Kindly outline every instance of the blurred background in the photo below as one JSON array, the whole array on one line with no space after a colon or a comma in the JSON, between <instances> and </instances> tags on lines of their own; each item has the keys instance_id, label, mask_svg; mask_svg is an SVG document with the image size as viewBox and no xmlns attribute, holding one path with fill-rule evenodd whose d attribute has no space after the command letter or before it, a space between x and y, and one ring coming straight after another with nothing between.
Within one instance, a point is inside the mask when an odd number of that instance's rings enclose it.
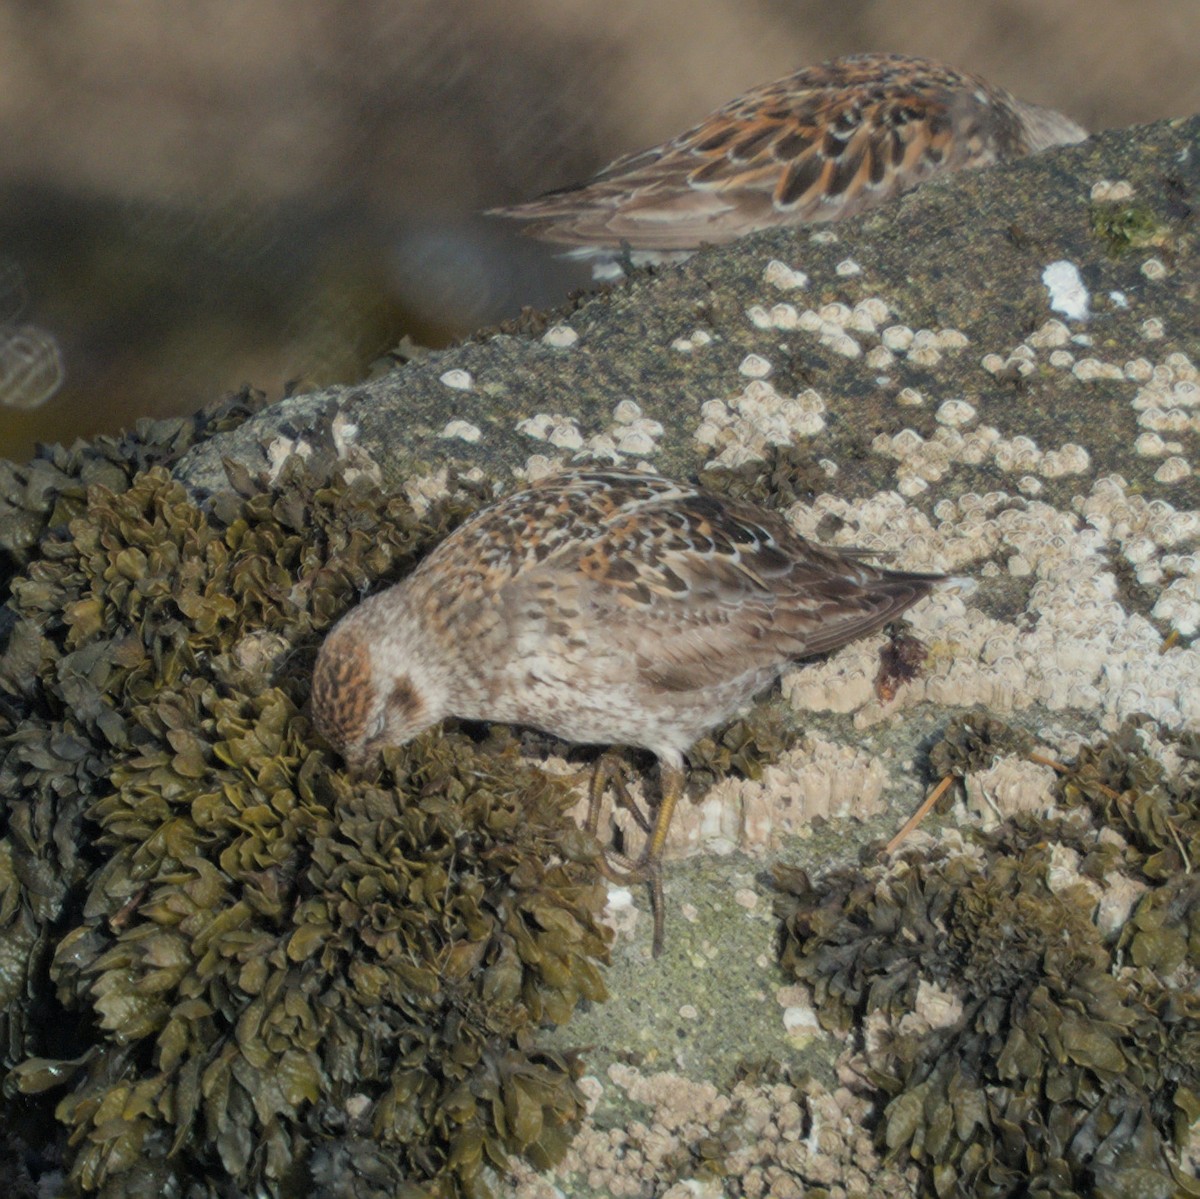
<instances>
[{"instance_id":1,"label":"blurred background","mask_svg":"<svg viewBox=\"0 0 1200 1199\"><path fill-rule=\"evenodd\" d=\"M1200 111L1200 0L559 0L171 0L0 0L0 456L25 460L36 443L114 430L144 415L183 414L246 382L269 393L359 379L403 338L437 346L588 284L588 273L477 211L582 179L617 155L672 136L746 88L834 55L862 50L918 52L973 71L1029 100L1057 107L1093 130Z\"/></svg>"}]
</instances>

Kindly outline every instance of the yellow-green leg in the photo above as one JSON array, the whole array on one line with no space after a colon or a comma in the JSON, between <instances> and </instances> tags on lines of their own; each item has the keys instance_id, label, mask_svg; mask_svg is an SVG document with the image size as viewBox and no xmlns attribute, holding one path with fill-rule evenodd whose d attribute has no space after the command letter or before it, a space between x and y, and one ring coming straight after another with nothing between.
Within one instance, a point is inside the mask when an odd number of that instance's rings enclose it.
<instances>
[{"instance_id":1,"label":"yellow-green leg","mask_svg":"<svg viewBox=\"0 0 1200 1199\"><path fill-rule=\"evenodd\" d=\"M662 794L654 826L636 867L650 887L653 921L652 954L656 957L660 955L664 942L665 920L665 904L662 883L661 856L675 808L683 792L685 777L683 767L661 763L661 780Z\"/></svg>"},{"instance_id":2,"label":"yellow-green leg","mask_svg":"<svg viewBox=\"0 0 1200 1199\"><path fill-rule=\"evenodd\" d=\"M662 883L661 856L675 809L684 789L685 776L683 767L660 762L661 782L661 799L652 825L633 800L624 782L623 763L617 756L606 754L596 761L589 783L589 803L586 830L594 836L597 832L602 801L608 782L613 782L617 804L630 811L638 825L647 833L646 843L636 861L610 851L601 854L597 866L604 877L620 886L644 882L650 885L653 922L652 952L657 958L664 945L665 905ZM621 868L614 867L609 860L610 856L619 860Z\"/></svg>"},{"instance_id":3,"label":"yellow-green leg","mask_svg":"<svg viewBox=\"0 0 1200 1199\"><path fill-rule=\"evenodd\" d=\"M617 753L604 753L596 762L591 772L589 783L589 805L586 828L589 833L595 835L598 829L600 810L606 788L612 783L617 805L627 810L641 829L649 835L651 828L651 823L631 796L625 781L625 762Z\"/></svg>"}]
</instances>

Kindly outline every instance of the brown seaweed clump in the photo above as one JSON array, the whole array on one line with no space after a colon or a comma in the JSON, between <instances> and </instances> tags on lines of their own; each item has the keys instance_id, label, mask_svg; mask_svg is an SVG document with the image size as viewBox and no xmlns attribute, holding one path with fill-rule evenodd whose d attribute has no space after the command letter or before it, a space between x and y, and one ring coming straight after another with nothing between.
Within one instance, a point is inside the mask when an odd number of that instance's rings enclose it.
<instances>
[{"instance_id":1,"label":"brown seaweed clump","mask_svg":"<svg viewBox=\"0 0 1200 1199\"><path fill-rule=\"evenodd\" d=\"M37 456L24 467L0 459L0 600L0 685L0 930L0 1048L8 1065L25 1053L27 1027L35 997L27 984L46 952L48 927L61 916L66 898L87 872L79 854L86 842L77 836L85 807L104 782L116 752L126 743L124 721L99 697L111 668L102 661L106 651L75 635L60 651L41 635L41 625L24 614L53 608L52 581L63 573L49 562L39 561L45 543L49 555L60 554L61 535L48 539L50 529L64 534L72 520L87 512L89 488L123 493L142 470L175 462L191 445L238 425L264 403L262 394L245 390L185 419L139 422L133 432L62 446L41 447ZM61 719L49 717L42 677L52 669ZM67 614L58 612L51 622L61 627ZM78 587L68 594L72 602L82 601ZM11 599L15 587L23 598Z\"/></svg>"},{"instance_id":2,"label":"brown seaweed clump","mask_svg":"<svg viewBox=\"0 0 1200 1199\"><path fill-rule=\"evenodd\" d=\"M720 494L781 510L799 502L807 502L826 487L828 477L811 451L795 446L766 446L764 459L753 460L736 467L714 466L701 470L700 481L705 487Z\"/></svg>"},{"instance_id":3,"label":"brown seaweed clump","mask_svg":"<svg viewBox=\"0 0 1200 1199\"><path fill-rule=\"evenodd\" d=\"M161 466L79 491L64 485L40 535L15 558L0 630L0 1039L4 1083L0 1120L40 1132L62 1161L71 1189L109 1196L328 1195L486 1195L511 1152L545 1165L561 1154L583 1109L576 1056L542 1048L538 1028L565 1022L581 998L601 999L608 935L596 919L605 899L588 855L563 818L572 797L514 754L484 753L462 734L433 732L387 758L370 778L351 779L312 734L304 711L313 656L324 630L377 579L399 575L464 513L448 503L419 519L404 499L382 495L367 479L319 481L293 459L270 492L231 469L242 494L222 493L203 511Z\"/></svg>"},{"instance_id":4,"label":"brown seaweed clump","mask_svg":"<svg viewBox=\"0 0 1200 1199\"><path fill-rule=\"evenodd\" d=\"M782 965L811 988L824 1027L853 1034L853 1068L878 1101L877 1139L891 1163L920 1165L926 1194L939 1196L1180 1197L1200 1194L1195 1177L1195 1125L1200 1116L1200 817L1200 744L1191 736L1172 745L1183 764L1173 778L1145 751L1142 730L1131 724L1105 745L1085 752L1059 779L1057 797L1067 814L1043 820L1022 816L956 845L954 838L887 867L833 872L813 885L801 872L782 873ZM1114 893L1128 895L1128 916L1109 928L1097 919Z\"/></svg>"},{"instance_id":5,"label":"brown seaweed clump","mask_svg":"<svg viewBox=\"0 0 1200 1199\"><path fill-rule=\"evenodd\" d=\"M1026 755L1032 748L1032 739L1022 731L976 710L951 720L940 739L931 749L929 755L929 770L934 780L949 776L959 779L969 774L985 770L992 766L997 757L1007 754Z\"/></svg>"},{"instance_id":6,"label":"brown seaweed clump","mask_svg":"<svg viewBox=\"0 0 1200 1199\"><path fill-rule=\"evenodd\" d=\"M756 704L751 711L698 740L686 753L689 766L688 789L693 796L701 796L716 783L733 775L755 780L760 779L766 766L778 761L781 755L799 739L793 720L785 705L767 699Z\"/></svg>"},{"instance_id":7,"label":"brown seaweed clump","mask_svg":"<svg viewBox=\"0 0 1200 1199\"><path fill-rule=\"evenodd\" d=\"M233 430L266 405L266 394L248 388L208 405L191 417L138 421L132 431L77 442L69 448L59 445L40 446L35 458L23 466L0 458L0 599L7 598L10 577L36 554L46 530L59 527L86 509L88 487L99 485L123 492L136 475L155 465L170 467L193 446L221 432Z\"/></svg>"}]
</instances>

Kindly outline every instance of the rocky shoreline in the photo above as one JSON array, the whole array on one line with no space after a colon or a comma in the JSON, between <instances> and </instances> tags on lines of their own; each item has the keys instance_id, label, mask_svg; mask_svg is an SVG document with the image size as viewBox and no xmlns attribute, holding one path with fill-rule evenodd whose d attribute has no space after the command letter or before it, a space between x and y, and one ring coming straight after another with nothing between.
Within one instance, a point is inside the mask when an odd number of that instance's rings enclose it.
<instances>
[{"instance_id":1,"label":"rocky shoreline","mask_svg":"<svg viewBox=\"0 0 1200 1199\"><path fill-rule=\"evenodd\" d=\"M0 771L8 811L0 861L6 1103L43 1155L101 1194L376 1193L719 1195L1012 1194L1021 1153L1050 1194L1194 1194L1197 1027L1200 673L1200 331L1195 206L1200 190L1200 119L1101 134L1080 146L930 185L887 210L826 231L766 234L406 365L381 379L257 408L247 396L214 418L147 424L131 436L53 452L0 474L0 536L8 601L0 628ZM879 697L880 637L794 671L744 719L700 746L667 850L668 951L651 962L644 896L600 888L560 817L571 805L563 746L532 735L448 730L394 756L379 780L357 795L311 738L304 712L306 673L323 631L362 591L399 574L467 511L521 481L584 459L690 475L781 509L803 534L892 554L898 566L972 576L977 590L921 604L909 624L928 649L918 677ZM889 866L875 850L944 776L953 804ZM478 887L442 908L455 828L468 829ZM1021 1111L1037 1132L1017 1151L1007 1130ZM404 890L425 923L384 914ZM463 1073L431 1083L438 1061L463 1053ZM77 1143L47 1132L52 1104ZM414 1063L402 1080L379 1055ZM513 1152L517 1179L494 1171Z\"/></svg>"}]
</instances>

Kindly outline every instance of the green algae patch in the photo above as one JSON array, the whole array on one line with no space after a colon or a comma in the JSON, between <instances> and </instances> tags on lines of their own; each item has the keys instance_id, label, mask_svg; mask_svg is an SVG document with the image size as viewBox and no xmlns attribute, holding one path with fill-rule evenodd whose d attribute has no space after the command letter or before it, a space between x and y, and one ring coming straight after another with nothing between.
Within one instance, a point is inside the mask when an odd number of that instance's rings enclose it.
<instances>
[{"instance_id":1,"label":"green algae patch","mask_svg":"<svg viewBox=\"0 0 1200 1199\"><path fill-rule=\"evenodd\" d=\"M4 1109L44 1104L43 1127L76 1190L115 1195L255 1193L300 1195L336 1181L339 1194L487 1195L511 1153L544 1167L561 1155L584 1108L577 1054L542 1046L538 1030L566 1023L580 1000L601 1000L610 934L597 922L606 895L593 867L593 847L564 816L572 796L510 750L492 753L461 733L432 731L362 776L351 776L313 734L305 713L312 662L325 630L375 582L399 577L466 514L450 501L423 516L363 478L317 481L295 458L267 491L230 465L234 487L201 509L161 465L82 484L68 476L29 506L31 541L10 547L9 597L0 626L0 984Z\"/></svg>"},{"instance_id":2,"label":"green algae patch","mask_svg":"<svg viewBox=\"0 0 1200 1199\"><path fill-rule=\"evenodd\" d=\"M1200 1192L1187 1158L1200 1108L1200 875L1200 743L1191 735L1173 741L1184 768L1170 781L1140 740L1150 727L1131 724L1060 772L1053 816L1014 818L992 832L947 837L890 865L832 872L814 884L800 871L781 871L782 968L811 989L822 1026L852 1036L861 1085L876 1096L878 1144L894 1165L917 1164L930 1196L1190 1196ZM995 723L977 719L970 730L959 725L930 755L942 769L980 760L984 739L1005 750L1011 738Z\"/></svg>"},{"instance_id":3,"label":"green algae patch","mask_svg":"<svg viewBox=\"0 0 1200 1199\"><path fill-rule=\"evenodd\" d=\"M1110 257L1116 258L1133 251L1156 247L1168 246L1172 241L1171 227L1144 204L1115 202L1094 204L1087 210L1092 231Z\"/></svg>"}]
</instances>

